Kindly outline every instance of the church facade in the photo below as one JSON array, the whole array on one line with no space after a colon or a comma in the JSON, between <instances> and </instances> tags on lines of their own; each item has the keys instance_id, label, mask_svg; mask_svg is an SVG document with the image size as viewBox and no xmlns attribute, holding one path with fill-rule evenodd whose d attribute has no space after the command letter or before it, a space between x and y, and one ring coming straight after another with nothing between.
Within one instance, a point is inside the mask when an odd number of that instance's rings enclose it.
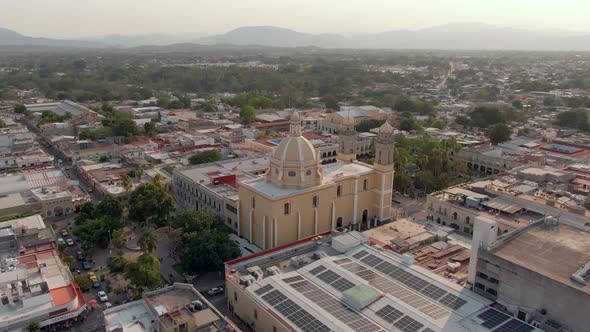
<instances>
[{"instance_id":1,"label":"church facade","mask_svg":"<svg viewBox=\"0 0 590 332\"><path fill-rule=\"evenodd\" d=\"M358 229L363 225L370 226L378 221L387 221L391 219L391 206L393 178L393 129L387 122L380 127L375 143L375 164L371 165L356 161L354 121L346 121L340 135L338 162L322 166L311 143L301 135L301 119L296 112L290 120L290 133L278 146L271 157L268 171L257 178L241 182L239 190L239 234L261 248L266 249L286 244L323 232L343 227Z\"/></svg>"}]
</instances>

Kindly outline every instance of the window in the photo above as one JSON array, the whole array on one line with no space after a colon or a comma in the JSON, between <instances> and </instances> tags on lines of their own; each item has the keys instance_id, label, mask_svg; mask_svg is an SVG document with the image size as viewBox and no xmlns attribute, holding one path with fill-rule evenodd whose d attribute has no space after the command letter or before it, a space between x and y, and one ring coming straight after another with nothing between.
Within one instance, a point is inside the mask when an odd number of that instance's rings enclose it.
<instances>
[{"instance_id":1,"label":"window","mask_svg":"<svg viewBox=\"0 0 590 332\"><path fill-rule=\"evenodd\" d=\"M453 220L457 220L458 216L457 212L454 212L453 215Z\"/></svg>"},{"instance_id":2,"label":"window","mask_svg":"<svg viewBox=\"0 0 590 332\"><path fill-rule=\"evenodd\" d=\"M483 284L476 282L475 285L476 288L483 290L485 290L485 286Z\"/></svg>"},{"instance_id":3,"label":"window","mask_svg":"<svg viewBox=\"0 0 590 332\"><path fill-rule=\"evenodd\" d=\"M311 170L307 170L306 173L307 176L311 176L312 172Z\"/></svg>"},{"instance_id":4,"label":"window","mask_svg":"<svg viewBox=\"0 0 590 332\"><path fill-rule=\"evenodd\" d=\"M284 206L284 215L286 215L290 214L290 205L289 203L285 203Z\"/></svg>"},{"instance_id":5,"label":"window","mask_svg":"<svg viewBox=\"0 0 590 332\"><path fill-rule=\"evenodd\" d=\"M289 171L288 174L289 177L294 177L296 176L296 172L294 171Z\"/></svg>"},{"instance_id":6,"label":"window","mask_svg":"<svg viewBox=\"0 0 590 332\"><path fill-rule=\"evenodd\" d=\"M319 203L319 196L315 195L314 197L313 195L313 207L318 207Z\"/></svg>"},{"instance_id":7,"label":"window","mask_svg":"<svg viewBox=\"0 0 590 332\"><path fill-rule=\"evenodd\" d=\"M368 190L368 181L369 180L365 179L363 181L363 190Z\"/></svg>"},{"instance_id":8,"label":"window","mask_svg":"<svg viewBox=\"0 0 590 332\"><path fill-rule=\"evenodd\" d=\"M486 292L494 296L497 296L497 291L491 288L489 288L485 291L488 291Z\"/></svg>"},{"instance_id":9,"label":"window","mask_svg":"<svg viewBox=\"0 0 590 332\"><path fill-rule=\"evenodd\" d=\"M483 279L487 280L488 278L489 277L485 274L480 272L477 272L477 276Z\"/></svg>"},{"instance_id":10,"label":"window","mask_svg":"<svg viewBox=\"0 0 590 332\"><path fill-rule=\"evenodd\" d=\"M500 281L492 277L490 277L489 280L489 282L496 284L500 283L498 282Z\"/></svg>"},{"instance_id":11,"label":"window","mask_svg":"<svg viewBox=\"0 0 590 332\"><path fill-rule=\"evenodd\" d=\"M340 197L342 193L342 190L341 185L338 185L337 188L337 196Z\"/></svg>"},{"instance_id":12,"label":"window","mask_svg":"<svg viewBox=\"0 0 590 332\"><path fill-rule=\"evenodd\" d=\"M237 292L234 291L234 301L237 302L238 301Z\"/></svg>"},{"instance_id":13,"label":"window","mask_svg":"<svg viewBox=\"0 0 590 332\"><path fill-rule=\"evenodd\" d=\"M258 318L257 311L258 310L254 309L254 318L257 319Z\"/></svg>"},{"instance_id":14,"label":"window","mask_svg":"<svg viewBox=\"0 0 590 332\"><path fill-rule=\"evenodd\" d=\"M273 326L273 332L277 332L277 330L276 326Z\"/></svg>"},{"instance_id":15,"label":"window","mask_svg":"<svg viewBox=\"0 0 590 332\"><path fill-rule=\"evenodd\" d=\"M255 197L252 197L252 203L251 201L252 205L251 203L253 209L254 207L255 209L255 204L256 206L255 201Z\"/></svg>"},{"instance_id":16,"label":"window","mask_svg":"<svg viewBox=\"0 0 590 332\"><path fill-rule=\"evenodd\" d=\"M227 223L231 225L232 223L232 219L228 217L227 219Z\"/></svg>"}]
</instances>

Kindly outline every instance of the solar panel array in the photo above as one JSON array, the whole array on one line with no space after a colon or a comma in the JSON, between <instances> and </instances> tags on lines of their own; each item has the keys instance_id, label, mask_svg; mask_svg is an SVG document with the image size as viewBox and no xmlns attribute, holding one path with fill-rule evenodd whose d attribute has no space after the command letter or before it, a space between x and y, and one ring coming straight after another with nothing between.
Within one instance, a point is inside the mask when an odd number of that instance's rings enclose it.
<instances>
[{"instance_id":1,"label":"solar panel array","mask_svg":"<svg viewBox=\"0 0 590 332\"><path fill-rule=\"evenodd\" d=\"M326 269L323 265L319 267L323 268L322 273L317 275L318 279L322 280L322 281L331 286L339 291L343 292L355 286L355 284L337 274L334 271ZM313 269L311 272L313 275Z\"/></svg>"},{"instance_id":2,"label":"solar panel array","mask_svg":"<svg viewBox=\"0 0 590 332\"><path fill-rule=\"evenodd\" d=\"M364 331L368 332L375 331L383 331L383 329L365 317L360 313L348 307L338 300L317 286L306 280L289 283L289 285L308 299L339 320L356 331Z\"/></svg>"},{"instance_id":3,"label":"solar panel array","mask_svg":"<svg viewBox=\"0 0 590 332\"><path fill-rule=\"evenodd\" d=\"M376 273L356 262L353 262L341 265L345 269L369 282L369 284L378 289L393 296L394 297L433 318L438 319L449 315L449 311L441 306L402 285Z\"/></svg>"},{"instance_id":4,"label":"solar panel array","mask_svg":"<svg viewBox=\"0 0 590 332\"><path fill-rule=\"evenodd\" d=\"M449 293L441 288L422 279L372 254L369 254L365 249L352 256L363 263L390 277L396 281L408 287L409 287L451 309L456 310L462 307L462 306L468 302L455 295Z\"/></svg>"},{"instance_id":5,"label":"solar panel array","mask_svg":"<svg viewBox=\"0 0 590 332\"><path fill-rule=\"evenodd\" d=\"M530 332L534 330L535 329L531 326L517 319L512 319L500 327L499 327L492 331L495 332Z\"/></svg>"},{"instance_id":6,"label":"solar panel array","mask_svg":"<svg viewBox=\"0 0 590 332\"><path fill-rule=\"evenodd\" d=\"M408 316L404 316L399 320L392 324L403 332L416 332L422 328L423 324L420 323L412 318Z\"/></svg>"},{"instance_id":7,"label":"solar panel array","mask_svg":"<svg viewBox=\"0 0 590 332\"><path fill-rule=\"evenodd\" d=\"M489 309L476 316L484 320L484 321L481 325L486 328L491 329L505 322L511 318L510 316L499 311L494 309Z\"/></svg>"},{"instance_id":8,"label":"solar panel array","mask_svg":"<svg viewBox=\"0 0 590 332\"><path fill-rule=\"evenodd\" d=\"M277 311L287 318L302 331L307 332L330 332L331 330L325 325L297 304L288 298L280 291L276 289L271 285L267 285L253 291L263 299Z\"/></svg>"}]
</instances>

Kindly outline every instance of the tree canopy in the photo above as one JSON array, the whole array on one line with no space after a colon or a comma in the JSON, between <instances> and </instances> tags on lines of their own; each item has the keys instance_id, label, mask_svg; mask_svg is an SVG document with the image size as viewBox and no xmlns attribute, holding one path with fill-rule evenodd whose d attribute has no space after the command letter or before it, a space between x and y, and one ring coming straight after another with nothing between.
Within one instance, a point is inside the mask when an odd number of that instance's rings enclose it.
<instances>
[{"instance_id":1,"label":"tree canopy","mask_svg":"<svg viewBox=\"0 0 590 332\"><path fill-rule=\"evenodd\" d=\"M144 287L150 289L157 287L163 282L159 270L160 263L157 257L147 254L143 254L134 262L128 262L125 266L125 277L134 285L138 287Z\"/></svg>"},{"instance_id":2,"label":"tree canopy","mask_svg":"<svg viewBox=\"0 0 590 332\"><path fill-rule=\"evenodd\" d=\"M182 263L183 267L186 271L195 272L205 270L222 270L224 262L240 256L241 252L236 243L230 240L226 230L222 223L218 221L214 215L206 211L185 211L175 219L174 226L182 230Z\"/></svg>"},{"instance_id":3,"label":"tree canopy","mask_svg":"<svg viewBox=\"0 0 590 332\"><path fill-rule=\"evenodd\" d=\"M189 163L192 165L202 164L206 163L215 162L221 160L221 155L219 151L215 149L210 149L212 150L208 150L196 153L189 157Z\"/></svg>"},{"instance_id":4,"label":"tree canopy","mask_svg":"<svg viewBox=\"0 0 590 332\"><path fill-rule=\"evenodd\" d=\"M108 193L104 195L104 196L101 202L97 204L93 212L93 217L101 217L105 216L113 218L121 218L124 208L124 206L119 199L118 199L113 195Z\"/></svg>"},{"instance_id":5,"label":"tree canopy","mask_svg":"<svg viewBox=\"0 0 590 332\"><path fill-rule=\"evenodd\" d=\"M168 216L175 208L175 200L173 196L165 190L161 184L157 183L142 183L137 186L135 190L131 192L129 199L129 207L128 216L130 220L141 223L146 222L150 222L160 226L162 226L166 224Z\"/></svg>"},{"instance_id":6,"label":"tree canopy","mask_svg":"<svg viewBox=\"0 0 590 332\"><path fill-rule=\"evenodd\" d=\"M240 118L242 123L246 125L248 125L253 122L255 121L256 115L256 111L253 106L243 106L240 112Z\"/></svg>"},{"instance_id":7,"label":"tree canopy","mask_svg":"<svg viewBox=\"0 0 590 332\"><path fill-rule=\"evenodd\" d=\"M366 120L363 120L357 124L355 126L356 131L361 132L368 132L372 129L380 127L385 121L386 120L374 119L370 119Z\"/></svg>"},{"instance_id":8,"label":"tree canopy","mask_svg":"<svg viewBox=\"0 0 590 332\"><path fill-rule=\"evenodd\" d=\"M489 138L491 143L495 145L509 140L512 134L512 128L507 125L502 123L498 123L488 128L485 135Z\"/></svg>"},{"instance_id":9,"label":"tree canopy","mask_svg":"<svg viewBox=\"0 0 590 332\"><path fill-rule=\"evenodd\" d=\"M559 126L576 129L587 131L590 130L590 128L588 112L584 110L574 109L570 110L564 111L556 115L555 124Z\"/></svg>"}]
</instances>

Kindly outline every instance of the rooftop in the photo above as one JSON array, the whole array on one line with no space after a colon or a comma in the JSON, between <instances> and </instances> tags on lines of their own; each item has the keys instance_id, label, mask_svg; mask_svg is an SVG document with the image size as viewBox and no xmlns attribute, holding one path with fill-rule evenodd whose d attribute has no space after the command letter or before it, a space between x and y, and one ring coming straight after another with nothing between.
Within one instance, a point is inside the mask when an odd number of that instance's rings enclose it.
<instances>
[{"instance_id":1,"label":"rooftop","mask_svg":"<svg viewBox=\"0 0 590 332\"><path fill-rule=\"evenodd\" d=\"M296 330L331 331L401 331L429 332L434 331L489 331L509 321L519 322L509 316L504 320L494 325L486 324L488 317L483 313L491 310L490 301L415 264L409 259L390 251L369 245L366 238L357 231L340 235L324 234L226 263L229 269L227 280L238 285L263 308ZM536 330L531 327L527 331Z\"/></svg>"},{"instance_id":2,"label":"rooftop","mask_svg":"<svg viewBox=\"0 0 590 332\"><path fill-rule=\"evenodd\" d=\"M327 186L332 185L340 179L351 177L358 177L373 171L373 169L369 165L359 162L347 163L339 161L338 162L320 166L323 170L323 177L321 186ZM267 181L265 177L258 177L253 179L242 182L242 185L250 188L273 199L297 194L317 189L318 187L300 189L296 188L284 188L278 187L272 183Z\"/></svg>"},{"instance_id":3,"label":"rooftop","mask_svg":"<svg viewBox=\"0 0 590 332\"><path fill-rule=\"evenodd\" d=\"M493 251L494 255L552 279L590 294L590 285L584 285L572 281L570 276L590 261L590 232L561 223L558 227L548 229L543 226L532 227L511 239Z\"/></svg>"}]
</instances>

